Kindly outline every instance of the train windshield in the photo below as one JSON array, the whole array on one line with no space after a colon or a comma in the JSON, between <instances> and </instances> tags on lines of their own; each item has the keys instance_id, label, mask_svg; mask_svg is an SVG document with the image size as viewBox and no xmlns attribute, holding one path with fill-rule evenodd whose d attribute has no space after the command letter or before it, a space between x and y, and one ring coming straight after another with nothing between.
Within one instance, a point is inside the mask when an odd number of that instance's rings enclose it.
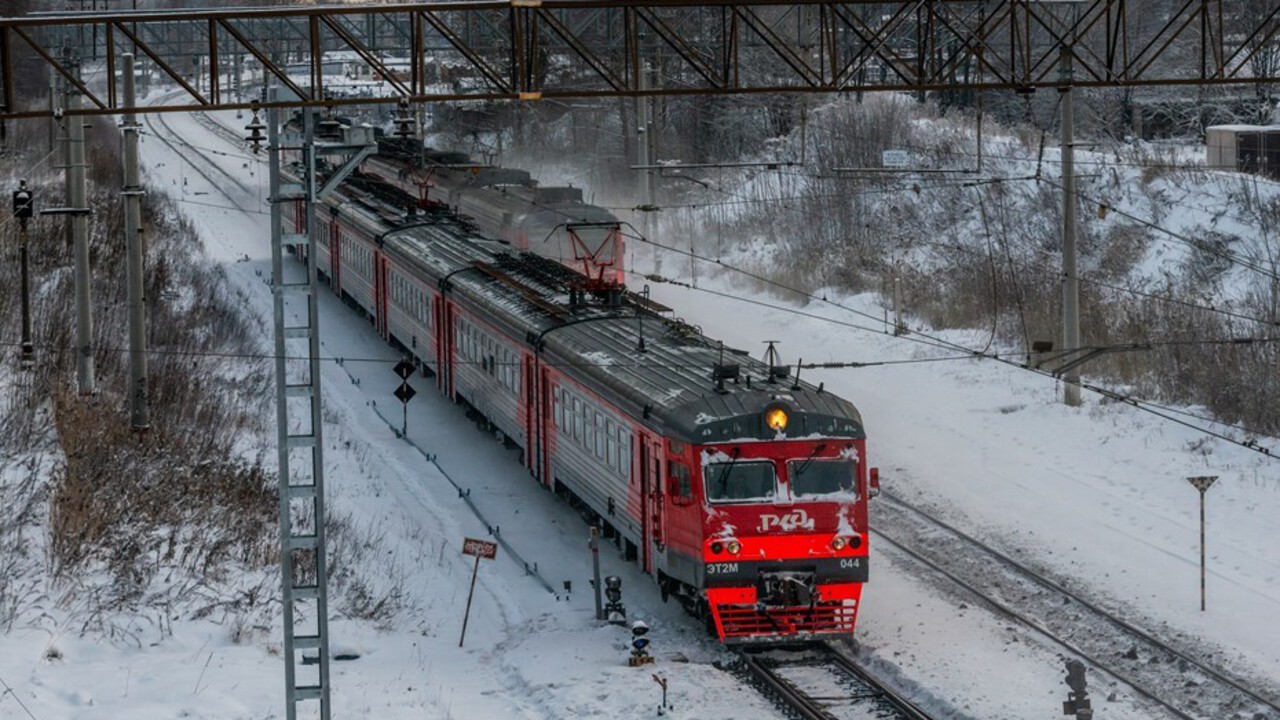
<instances>
[{"instance_id":1,"label":"train windshield","mask_svg":"<svg viewBox=\"0 0 1280 720\"><path fill-rule=\"evenodd\" d=\"M707 499L713 503L740 503L760 501L777 501L777 486L775 469L773 463L768 461L756 461L754 462L734 462L714 463L706 466L704 471Z\"/></svg>"},{"instance_id":2,"label":"train windshield","mask_svg":"<svg viewBox=\"0 0 1280 720\"><path fill-rule=\"evenodd\" d=\"M841 459L810 459L801 461L790 461L788 465L792 495L797 498L809 498L820 496L855 493L856 466L854 461Z\"/></svg>"}]
</instances>

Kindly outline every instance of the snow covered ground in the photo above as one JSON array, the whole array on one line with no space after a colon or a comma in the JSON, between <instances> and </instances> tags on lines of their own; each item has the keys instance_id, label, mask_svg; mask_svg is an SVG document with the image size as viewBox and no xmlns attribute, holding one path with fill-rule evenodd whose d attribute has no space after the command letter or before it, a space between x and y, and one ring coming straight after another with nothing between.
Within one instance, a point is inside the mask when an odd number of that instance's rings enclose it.
<instances>
[{"instance_id":1,"label":"snow covered ground","mask_svg":"<svg viewBox=\"0 0 1280 720\"><path fill-rule=\"evenodd\" d=\"M346 360L323 369L329 504L384 537L387 573L400 577L414 598L414 610L387 628L332 618L333 650L361 656L332 664L334 718L635 718L656 716L661 693L654 674L669 680L670 718L776 718L769 703L714 665L730 658L635 568L604 546L604 573L620 575L629 614L650 624L657 664L641 669L626 667L628 631L594 621L586 527L575 513L533 482L510 451L473 425L421 377L411 380L420 393L408 406L408 438L395 437L401 418L392 366L398 357L367 324L328 293L321 300L324 352ZM1064 408L1054 381L994 362L962 361L804 372L861 407L868 430L871 462L880 467L886 487L1028 561L1049 566L1156 633L1198 637L1224 663L1280 687L1280 488L1280 462L1088 394L1083 408ZM173 636L156 643L155 628L138 628L141 648L120 648L84 641L73 626L56 635L16 629L0 641L0 718L131 718L279 719L284 713L278 626L238 645L227 628L212 621L175 621ZM863 659L893 676L943 718L1057 718L1067 691L1059 652L935 583L872 541L872 573L860 617L859 644ZM173 194L204 235L207 252L224 263L231 281L250 292L256 314L270 318L270 262L263 157L246 154L185 115L165 120L193 146L224 151L207 161L243 178L247 193L205 178L151 136L141 144L148 182ZM784 359L811 362L900 360L944 353L890 335L856 330L821 319L854 320L844 309L816 303L802 309L762 296L767 308L685 288L654 284L654 297L729 345L762 351L762 339L781 339ZM472 562L459 553L463 537L486 537L494 525L508 546L482 565L464 648L458 642ZM1219 475L1208 497L1208 612L1199 612L1198 496L1186 476ZM1137 706L1122 688L1110 703L1111 680L1090 676L1097 718L1162 718ZM732 275L709 277L701 270L701 287L736 292ZM831 298L876 316L882 312L872 297ZM215 182L260 212L245 213L217 194ZM948 339L980 348L986 337L951 332ZM454 483L469 490L479 516L460 498ZM220 120L237 129L245 123L232 113Z\"/></svg>"}]
</instances>

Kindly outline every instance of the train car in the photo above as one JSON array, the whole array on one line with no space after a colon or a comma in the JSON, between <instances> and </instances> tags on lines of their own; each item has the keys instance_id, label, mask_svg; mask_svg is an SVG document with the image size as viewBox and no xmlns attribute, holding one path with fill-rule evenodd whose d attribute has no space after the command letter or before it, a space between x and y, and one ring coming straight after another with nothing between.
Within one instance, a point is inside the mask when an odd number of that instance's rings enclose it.
<instances>
[{"instance_id":1,"label":"train car","mask_svg":"<svg viewBox=\"0 0 1280 720\"><path fill-rule=\"evenodd\" d=\"M635 295L611 295L604 301L573 291L581 277L565 266L479 234L448 213L405 213L403 200L386 199L397 191L365 178L345 185L315 210L317 270L391 341L404 349L450 398L470 406L522 450L522 459L539 483L580 503L618 547L657 581L665 599L677 598L725 643L793 640L852 633L868 569L867 501L879 484L868 463L865 431L858 410L847 401L790 375L787 368L728 350L690 326L668 317L668 310Z\"/></svg>"},{"instance_id":2,"label":"train car","mask_svg":"<svg viewBox=\"0 0 1280 720\"><path fill-rule=\"evenodd\" d=\"M563 186L542 186L524 170L476 165L467 155L423 149L416 139L385 138L380 141L378 154L365 161L362 170L418 197L420 204L445 203L455 212L471 220L486 235L508 241L516 247L555 260L582 273L593 292L624 285L625 242L620 221L609 211L585 202L582 188Z\"/></svg>"}]
</instances>

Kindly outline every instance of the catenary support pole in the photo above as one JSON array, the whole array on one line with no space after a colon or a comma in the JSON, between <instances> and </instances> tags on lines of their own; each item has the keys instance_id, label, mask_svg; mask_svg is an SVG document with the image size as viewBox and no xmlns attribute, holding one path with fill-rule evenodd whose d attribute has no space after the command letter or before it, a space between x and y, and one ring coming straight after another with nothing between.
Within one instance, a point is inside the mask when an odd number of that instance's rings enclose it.
<instances>
[{"instance_id":1,"label":"catenary support pole","mask_svg":"<svg viewBox=\"0 0 1280 720\"><path fill-rule=\"evenodd\" d=\"M51 154L55 148L55 139L57 135L59 123L56 116L57 100L57 76L55 68L50 68L49 73L49 110L50 116L48 130L48 150Z\"/></svg>"},{"instance_id":2,"label":"catenary support pole","mask_svg":"<svg viewBox=\"0 0 1280 720\"><path fill-rule=\"evenodd\" d=\"M144 266L144 255L140 236L142 191L138 162L138 139L139 125L135 109L137 100L134 75L134 56L130 52L122 55L124 107L129 109L123 117L123 140L125 231L130 373L130 411L132 427L136 430L146 430L150 427L146 333Z\"/></svg>"},{"instance_id":3,"label":"catenary support pole","mask_svg":"<svg viewBox=\"0 0 1280 720\"><path fill-rule=\"evenodd\" d=\"M84 118L68 114L80 107L81 100L79 91L70 83L64 83L67 89L66 106L68 113L63 117L67 128L68 148L68 165L67 169L69 218L74 259L74 277L76 316L77 383L79 395L93 395L96 391L91 303L91 275L88 230L88 219L86 183L86 161L84 131Z\"/></svg>"},{"instance_id":4,"label":"catenary support pole","mask_svg":"<svg viewBox=\"0 0 1280 720\"><path fill-rule=\"evenodd\" d=\"M1073 74L1071 48L1069 44L1064 44L1061 52L1060 67L1060 80L1067 83L1061 90L1061 143L1063 186L1063 317L1062 348L1065 352L1080 348L1079 287L1077 267L1077 244L1073 122L1073 92L1070 84ZM1079 365L1075 365L1063 373L1064 385L1064 403L1069 406L1079 406L1081 402Z\"/></svg>"},{"instance_id":5,"label":"catenary support pole","mask_svg":"<svg viewBox=\"0 0 1280 720\"><path fill-rule=\"evenodd\" d=\"M29 204L27 210L18 216L19 224L19 247L21 310L21 349L20 362L23 367L30 367L34 360L34 350L32 340L30 296L29 257L29 243L28 224L31 212ZM25 181L21 181L20 192L26 191ZM25 197L30 198L29 194Z\"/></svg>"}]
</instances>

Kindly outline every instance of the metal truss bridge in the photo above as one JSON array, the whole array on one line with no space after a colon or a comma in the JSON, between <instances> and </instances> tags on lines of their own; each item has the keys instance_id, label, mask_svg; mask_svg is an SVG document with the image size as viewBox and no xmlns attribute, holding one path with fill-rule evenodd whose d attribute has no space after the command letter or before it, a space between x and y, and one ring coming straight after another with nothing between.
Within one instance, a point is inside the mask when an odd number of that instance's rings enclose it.
<instances>
[{"instance_id":1,"label":"metal truss bridge","mask_svg":"<svg viewBox=\"0 0 1280 720\"><path fill-rule=\"evenodd\" d=\"M95 115L120 113L119 57L131 51L156 79L183 90L168 104L138 108L139 113L250 107L231 79L246 69L290 91L271 105L327 107L378 102L484 99L494 100L877 90L1010 89L1275 83L1273 60L1280 37L1280 6L1225 0L1174 0L1160 5L1129 0L917 0L913 2L726 0L482 0L456 2L273 8L36 14L0 20L0 119L48 117L45 103L19 95L21 73L54 74L81 90L86 104L70 114ZM336 56L357 59L385 82L385 92L374 98L338 96L325 84ZM1073 75L1059 76L1058 65L1069 60Z\"/></svg>"}]
</instances>

